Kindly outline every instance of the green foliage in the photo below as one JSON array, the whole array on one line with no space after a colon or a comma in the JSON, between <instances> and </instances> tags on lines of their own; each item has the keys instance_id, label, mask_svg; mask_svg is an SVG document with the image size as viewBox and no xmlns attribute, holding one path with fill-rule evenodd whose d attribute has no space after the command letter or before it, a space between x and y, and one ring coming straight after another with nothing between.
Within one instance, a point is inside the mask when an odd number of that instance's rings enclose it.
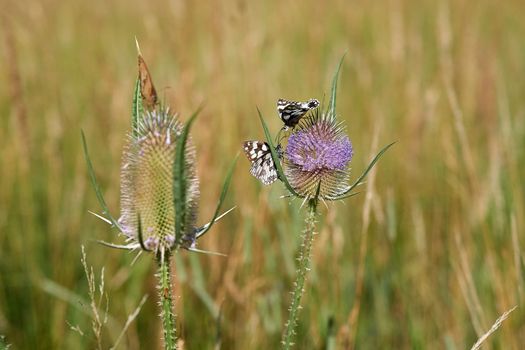
<instances>
[{"instance_id":1,"label":"green foliage","mask_svg":"<svg viewBox=\"0 0 525 350\"><path fill-rule=\"evenodd\" d=\"M341 58L338 66L335 72L332 80L332 84L330 94L330 99L328 108L326 113L330 116L334 118L336 117L336 103L337 89L339 76L340 72L346 53L341 57Z\"/></svg>"},{"instance_id":2,"label":"green foliage","mask_svg":"<svg viewBox=\"0 0 525 350\"><path fill-rule=\"evenodd\" d=\"M200 111L200 107L189 119L185 125L177 141L175 155L175 159L173 165L173 198L175 210L175 236L176 242L180 242L184 231L192 228L187 227L186 223L187 207L188 204L186 200L186 158L185 160L187 141L191 126Z\"/></svg>"},{"instance_id":3,"label":"green foliage","mask_svg":"<svg viewBox=\"0 0 525 350\"><path fill-rule=\"evenodd\" d=\"M272 158L276 166L279 178L283 183L288 191L294 196L298 198L303 197L295 191L288 181L284 173L281 163L274 145L273 144L271 135L262 115L259 109L257 109L259 116L264 132L266 139L271 151Z\"/></svg>"},{"instance_id":4,"label":"green foliage","mask_svg":"<svg viewBox=\"0 0 525 350\"><path fill-rule=\"evenodd\" d=\"M214 224L223 214L219 215L221 208L226 198L226 195L230 186L231 181L238 158L238 153L237 155L232 163L229 168L221 190L220 196L214 213L212 218L209 223L198 229L196 234L196 238L199 238L208 232Z\"/></svg>"},{"instance_id":5,"label":"green foliage","mask_svg":"<svg viewBox=\"0 0 525 350\"><path fill-rule=\"evenodd\" d=\"M351 186L339 197L336 199L342 199L350 197L356 194L357 193L351 193L351 191L359 185L363 184L365 179L368 174L372 169L376 163L380 158L389 148L395 144L395 142L392 142L386 146L381 149L379 153L375 156L363 172Z\"/></svg>"},{"instance_id":6,"label":"green foliage","mask_svg":"<svg viewBox=\"0 0 525 350\"><path fill-rule=\"evenodd\" d=\"M132 106L132 116L131 123L133 136L136 136L138 124L139 124L139 118L142 114L144 110L143 108L142 99L140 88L140 78L137 78L135 84L133 93Z\"/></svg>"},{"instance_id":7,"label":"green foliage","mask_svg":"<svg viewBox=\"0 0 525 350\"><path fill-rule=\"evenodd\" d=\"M115 227L122 233L122 230L117 222L111 214L105 200L100 187L98 184L91 160L89 154L86 139L83 131L81 131L82 144L83 148L84 156L88 170L89 177L94 190L95 190L96 196L102 209L103 213L111 223Z\"/></svg>"}]
</instances>

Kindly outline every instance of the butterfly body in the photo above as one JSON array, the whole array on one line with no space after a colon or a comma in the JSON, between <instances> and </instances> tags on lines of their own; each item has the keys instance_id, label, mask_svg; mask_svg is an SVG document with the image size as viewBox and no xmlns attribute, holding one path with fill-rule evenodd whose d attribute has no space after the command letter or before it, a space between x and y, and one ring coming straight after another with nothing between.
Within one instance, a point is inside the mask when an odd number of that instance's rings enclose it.
<instances>
[{"instance_id":1,"label":"butterfly body","mask_svg":"<svg viewBox=\"0 0 525 350\"><path fill-rule=\"evenodd\" d=\"M290 101L285 99L279 99L277 102L277 110L281 120L285 124L285 128L294 128L298 123L303 116L309 111L318 107L320 102L316 99L311 99L305 102L294 101Z\"/></svg>"},{"instance_id":2,"label":"butterfly body","mask_svg":"<svg viewBox=\"0 0 525 350\"><path fill-rule=\"evenodd\" d=\"M247 157L250 161L252 165L250 171L251 174L258 179L265 185L269 185L278 179L278 175L276 167L271 155L271 151L269 146L266 142L260 141L245 141L243 147L244 151ZM282 156L282 150L279 144L276 148L280 159Z\"/></svg>"}]
</instances>

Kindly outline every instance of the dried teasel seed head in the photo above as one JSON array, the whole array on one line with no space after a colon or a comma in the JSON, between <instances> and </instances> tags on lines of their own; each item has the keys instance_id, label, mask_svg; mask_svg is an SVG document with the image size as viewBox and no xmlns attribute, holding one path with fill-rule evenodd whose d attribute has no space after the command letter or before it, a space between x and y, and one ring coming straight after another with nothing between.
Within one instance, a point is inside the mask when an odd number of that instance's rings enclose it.
<instances>
[{"instance_id":1,"label":"dried teasel seed head","mask_svg":"<svg viewBox=\"0 0 525 350\"><path fill-rule=\"evenodd\" d=\"M182 126L176 115L171 114L168 109L160 109L145 113L140 120L134 134L130 134L123 152L121 175L121 215L119 222L129 241L139 242L139 224L142 232L143 245L146 249L157 252L164 252L173 249L179 242L175 242L175 220L176 216L173 196L174 182L179 180L173 177L173 171L177 141L181 134ZM195 148L188 138L185 153L186 214L183 226L184 233L191 241L191 234L194 230L198 207L199 189L199 184L196 172L195 155Z\"/></svg>"}]
</instances>

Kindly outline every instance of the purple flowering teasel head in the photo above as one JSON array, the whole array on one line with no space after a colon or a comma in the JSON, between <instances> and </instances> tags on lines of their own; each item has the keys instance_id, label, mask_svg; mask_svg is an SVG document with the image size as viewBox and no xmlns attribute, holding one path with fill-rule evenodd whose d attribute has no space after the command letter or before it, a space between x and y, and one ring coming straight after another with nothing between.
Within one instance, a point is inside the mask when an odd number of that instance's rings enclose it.
<instances>
[{"instance_id":1,"label":"purple flowering teasel head","mask_svg":"<svg viewBox=\"0 0 525 350\"><path fill-rule=\"evenodd\" d=\"M344 126L330 113L324 113L316 111L304 117L289 137L284 156L284 172L290 184L298 194L307 198L314 198L319 186L319 197L328 200L336 199L347 191L350 173L349 164L352 158L353 152L352 146L348 137L344 132Z\"/></svg>"}]
</instances>

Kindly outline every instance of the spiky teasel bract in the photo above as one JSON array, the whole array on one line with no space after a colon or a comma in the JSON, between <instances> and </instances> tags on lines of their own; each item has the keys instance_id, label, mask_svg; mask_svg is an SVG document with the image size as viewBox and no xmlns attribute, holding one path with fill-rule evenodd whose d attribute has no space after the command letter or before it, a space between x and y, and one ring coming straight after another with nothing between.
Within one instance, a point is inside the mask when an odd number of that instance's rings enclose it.
<instances>
[{"instance_id":1,"label":"spiky teasel bract","mask_svg":"<svg viewBox=\"0 0 525 350\"><path fill-rule=\"evenodd\" d=\"M140 118L135 132L130 134L123 152L121 172L121 215L119 222L124 233L130 241L138 242L142 239L145 248L157 253L169 250L178 245L192 246L194 237L190 237L196 222L199 193L199 183L196 172L195 156L195 148L189 138L185 148L184 160L185 186L186 197L184 205L186 213L183 224L185 235L180 242L176 242L174 229L176 218L176 208L174 204L174 186L177 179L173 177L173 171L177 142L181 136L183 127L177 116L173 114L166 108L159 108L146 113Z\"/></svg>"}]
</instances>

